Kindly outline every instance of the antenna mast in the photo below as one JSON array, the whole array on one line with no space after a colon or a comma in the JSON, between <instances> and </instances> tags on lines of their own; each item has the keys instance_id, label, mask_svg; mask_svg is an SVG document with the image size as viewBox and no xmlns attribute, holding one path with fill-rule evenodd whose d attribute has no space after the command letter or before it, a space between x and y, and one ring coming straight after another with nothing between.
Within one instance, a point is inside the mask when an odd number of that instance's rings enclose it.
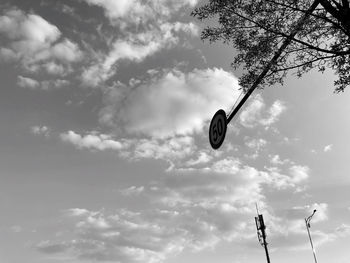
<instances>
[{"instance_id":1,"label":"antenna mast","mask_svg":"<svg viewBox=\"0 0 350 263\"><path fill-rule=\"evenodd\" d=\"M263 215L258 213L258 207L256 203L256 206L258 217L255 217L255 223L256 223L258 239L260 244L264 247L266 255L267 261L267 263L270 263L270 259L267 247L268 243L266 241L266 233L265 231L266 227L264 223Z\"/></svg>"}]
</instances>

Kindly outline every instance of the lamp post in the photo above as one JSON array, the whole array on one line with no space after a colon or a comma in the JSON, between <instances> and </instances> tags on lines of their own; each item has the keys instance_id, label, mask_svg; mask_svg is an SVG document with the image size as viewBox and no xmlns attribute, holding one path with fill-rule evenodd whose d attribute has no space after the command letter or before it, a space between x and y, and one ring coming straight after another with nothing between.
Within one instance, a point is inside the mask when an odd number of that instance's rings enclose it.
<instances>
[{"instance_id":1,"label":"lamp post","mask_svg":"<svg viewBox=\"0 0 350 263\"><path fill-rule=\"evenodd\" d=\"M316 263L317 263L316 255L312 240L310 233L310 232L309 228L311 227L310 224L310 222L312 218L316 211L316 208L311 215L309 217L305 218L306 229L307 229L308 234L311 246L312 249L315 262Z\"/></svg>"}]
</instances>

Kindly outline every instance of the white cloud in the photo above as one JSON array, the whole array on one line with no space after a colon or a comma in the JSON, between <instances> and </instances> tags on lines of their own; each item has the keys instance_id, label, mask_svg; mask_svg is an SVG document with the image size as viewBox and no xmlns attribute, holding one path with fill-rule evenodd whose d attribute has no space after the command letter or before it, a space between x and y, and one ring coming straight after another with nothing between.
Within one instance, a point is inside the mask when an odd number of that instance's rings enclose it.
<instances>
[{"instance_id":1,"label":"white cloud","mask_svg":"<svg viewBox=\"0 0 350 263\"><path fill-rule=\"evenodd\" d=\"M44 90L48 90L60 88L68 86L70 83L69 81L62 79L56 79L54 80L45 80L41 82L41 89Z\"/></svg>"},{"instance_id":2,"label":"white cloud","mask_svg":"<svg viewBox=\"0 0 350 263\"><path fill-rule=\"evenodd\" d=\"M266 207L263 187L267 182L262 173L252 167L242 165L238 159L230 158L216 161L209 169L180 171L176 171L159 181L155 181L145 186L132 186L119 192L126 196L140 196L146 204L143 209L135 211L120 209L113 213L104 211L96 212L78 208L70 209L68 214L76 227L73 236L68 236L61 242L48 242L40 244L40 251L50 254L63 252L101 261L141 262L145 263L162 262L170 256L174 256L185 249L197 251L213 247L222 241L239 242L246 245L256 239L254 222L250 219L255 216L255 203L258 202L261 209ZM284 231L288 231L299 237L302 222L297 215L291 217L291 221L286 222L266 211L264 214L269 223L269 231L275 237L284 237ZM327 204L314 204L320 211L319 219L315 217L315 222L323 220ZM317 240L324 236L320 234L315 236ZM302 211L309 210L305 206Z\"/></svg>"},{"instance_id":3,"label":"white cloud","mask_svg":"<svg viewBox=\"0 0 350 263\"><path fill-rule=\"evenodd\" d=\"M144 191L144 186L136 187L137 186L133 186L129 187L120 191L123 195L127 196L138 195Z\"/></svg>"},{"instance_id":4,"label":"white cloud","mask_svg":"<svg viewBox=\"0 0 350 263\"><path fill-rule=\"evenodd\" d=\"M292 162L288 159L282 160L281 159L279 155L269 155L270 159L270 162L274 165L282 165L288 163Z\"/></svg>"},{"instance_id":5,"label":"white cloud","mask_svg":"<svg viewBox=\"0 0 350 263\"><path fill-rule=\"evenodd\" d=\"M23 231L21 230L23 230L21 226L17 225L15 225L10 228L13 233L19 233Z\"/></svg>"},{"instance_id":6,"label":"white cloud","mask_svg":"<svg viewBox=\"0 0 350 263\"><path fill-rule=\"evenodd\" d=\"M267 144L267 141L261 138L259 139L249 139L249 140L245 142L246 146L253 150L255 152L252 154L246 155L250 158L255 159L259 156L260 151L264 149Z\"/></svg>"},{"instance_id":7,"label":"white cloud","mask_svg":"<svg viewBox=\"0 0 350 263\"><path fill-rule=\"evenodd\" d=\"M59 253L63 252L67 250L69 246L68 244L64 242L62 243L57 243L51 242L48 240L46 240L41 242L35 247L39 250L37 251L39 251L50 254L55 253Z\"/></svg>"},{"instance_id":8,"label":"white cloud","mask_svg":"<svg viewBox=\"0 0 350 263\"><path fill-rule=\"evenodd\" d=\"M286 109L286 107L283 102L282 102L278 100L273 103L273 104L269 109L267 118L260 120L260 123L265 126L269 126L278 121L279 117Z\"/></svg>"},{"instance_id":9,"label":"white cloud","mask_svg":"<svg viewBox=\"0 0 350 263\"><path fill-rule=\"evenodd\" d=\"M105 96L105 102L106 106L100 111L100 119L102 123L117 127L123 127L124 131L130 134L141 134L161 138L177 135L189 135L196 132L200 132L213 115L219 108L228 109L238 94L239 87L236 79L232 74L221 69L214 68L205 70L196 69L186 74L177 70L173 70L154 77L134 88L130 89L122 85L110 89Z\"/></svg>"},{"instance_id":10,"label":"white cloud","mask_svg":"<svg viewBox=\"0 0 350 263\"><path fill-rule=\"evenodd\" d=\"M195 146L193 138L188 136L178 136L162 140L152 139L142 139L134 141L134 148L132 156L137 159L142 158L147 158L167 160L171 162L178 160L184 159L193 153Z\"/></svg>"},{"instance_id":11,"label":"white cloud","mask_svg":"<svg viewBox=\"0 0 350 263\"><path fill-rule=\"evenodd\" d=\"M286 109L284 103L278 100L274 102L270 108L268 109L266 114L265 114L266 105L261 95L259 93L249 105L242 111L239 117L239 120L242 125L247 128L252 128L258 126L256 125L261 125L267 128L273 124L278 121L279 117Z\"/></svg>"},{"instance_id":12,"label":"white cloud","mask_svg":"<svg viewBox=\"0 0 350 263\"><path fill-rule=\"evenodd\" d=\"M92 230L90 229L93 229L102 230L110 228L111 226L103 216L99 216L99 213L93 214L94 213L90 213L90 215L86 217L86 220L79 221L76 225L77 228L85 230L84 229Z\"/></svg>"},{"instance_id":13,"label":"white cloud","mask_svg":"<svg viewBox=\"0 0 350 263\"><path fill-rule=\"evenodd\" d=\"M283 172L280 169L275 167L269 168L267 168L267 172L262 172L262 174L261 175L265 182L270 185L278 189L294 188L304 182L309 178L310 169L306 166L296 165L292 165L292 166L288 168L289 169Z\"/></svg>"},{"instance_id":14,"label":"white cloud","mask_svg":"<svg viewBox=\"0 0 350 263\"><path fill-rule=\"evenodd\" d=\"M0 36L4 36L7 40L5 47L1 48L0 56L7 61L19 60L23 68L27 71L34 73L46 68L47 72L57 74L58 69L61 74L69 71L70 63L79 61L83 55L77 44L68 39L64 38L60 40L62 33L57 27L38 15L31 13L26 13L17 9L11 9L5 11L0 18Z\"/></svg>"},{"instance_id":15,"label":"white cloud","mask_svg":"<svg viewBox=\"0 0 350 263\"><path fill-rule=\"evenodd\" d=\"M197 159L191 159L188 161L186 163L187 166L193 166L201 164L205 164L209 162L214 158L211 156L206 152L199 152Z\"/></svg>"},{"instance_id":16,"label":"white cloud","mask_svg":"<svg viewBox=\"0 0 350 263\"><path fill-rule=\"evenodd\" d=\"M234 174L238 173L241 168L241 161L237 159L229 158L224 158L226 159L222 159L214 163L210 170L211 170L217 173Z\"/></svg>"},{"instance_id":17,"label":"white cloud","mask_svg":"<svg viewBox=\"0 0 350 263\"><path fill-rule=\"evenodd\" d=\"M94 87L99 85L110 78L111 76L115 74L117 64L122 60L137 62L140 62L164 48L168 48L175 45L180 40L174 33L185 32L192 34L198 33L198 28L192 23L185 24L183 23L177 22L175 23L164 23L159 26L143 32L132 34L128 34L128 36L124 38L118 39L114 42L108 54L99 56L97 61L91 66L84 69L81 78L85 86L89 86Z\"/></svg>"},{"instance_id":18,"label":"white cloud","mask_svg":"<svg viewBox=\"0 0 350 263\"><path fill-rule=\"evenodd\" d=\"M113 27L120 31L116 38L110 39L110 32L102 32L102 35L106 34L108 47L108 51L104 50L96 54L91 60L90 66L86 67L82 73L81 80L85 86L98 87L111 77L116 75L118 65L123 61L131 61L137 63L141 62L148 57L153 55L161 50L170 48L176 45L182 40L187 41L180 36L184 35L197 36L200 30L198 26L192 22L184 22L178 21L180 17L173 18L173 14L177 13L181 8L193 6L198 2L195 0L182 0L178 1L164 0L147 1L137 0L123 0L119 1L107 0L85 0L85 2L92 6L98 6L102 8Z\"/></svg>"},{"instance_id":19,"label":"white cloud","mask_svg":"<svg viewBox=\"0 0 350 263\"><path fill-rule=\"evenodd\" d=\"M82 74L82 80L85 86L98 86L104 81L111 77L114 73L114 66L120 59L125 59L138 62L142 60L146 57L153 54L160 49L163 45L161 39L150 39L150 41L146 43L140 44L133 43L127 40L117 40L114 44L111 51L107 55L94 65L85 69ZM150 33L149 37L158 37L151 34Z\"/></svg>"},{"instance_id":20,"label":"white cloud","mask_svg":"<svg viewBox=\"0 0 350 263\"><path fill-rule=\"evenodd\" d=\"M73 131L70 131L59 134L62 141L69 143L75 146L79 149L85 149L102 151L107 150L112 150L117 152L122 157L134 160L145 159L154 159L167 161L170 165L169 169L172 169L175 163L181 162L193 154L196 148L193 138L188 136L176 136L171 138L161 139L148 139L144 138L138 139L124 139L117 141L110 135L102 134L97 132L85 133L84 136Z\"/></svg>"},{"instance_id":21,"label":"white cloud","mask_svg":"<svg viewBox=\"0 0 350 263\"><path fill-rule=\"evenodd\" d=\"M112 21L110 22L115 22L121 19L128 20L134 20L134 24L135 23L145 22L151 19L154 19L159 17L168 16L173 13L184 7L189 6L193 7L197 4L198 0L182 0L178 1L166 0L156 0L148 2L145 2L141 0L120 0L116 1L112 0L84 0L89 4L98 6L104 9L105 15Z\"/></svg>"},{"instance_id":22,"label":"white cloud","mask_svg":"<svg viewBox=\"0 0 350 263\"><path fill-rule=\"evenodd\" d=\"M270 242L275 244L279 247L288 249L289 250L301 250L310 249L310 245L307 239L306 240L307 235L305 222L305 218L309 217L313 212L315 208L317 211L311 219L311 228L312 236L315 247L317 247L327 242L333 241L341 235L336 231L328 233L320 230L320 228L316 225L320 222L325 222L328 218L328 204L324 203L313 203L315 204L299 206L290 208L286 207L279 213L284 215L278 218L267 219L269 223L268 228L270 233Z\"/></svg>"},{"instance_id":23,"label":"white cloud","mask_svg":"<svg viewBox=\"0 0 350 263\"><path fill-rule=\"evenodd\" d=\"M259 151L262 147L266 146L267 142L266 140L259 138L261 139L252 139L246 142L246 145L250 148L254 150Z\"/></svg>"},{"instance_id":24,"label":"white cloud","mask_svg":"<svg viewBox=\"0 0 350 263\"><path fill-rule=\"evenodd\" d=\"M46 126L32 126L31 128L31 132L36 135L45 135L43 136L48 137L50 134L50 129Z\"/></svg>"},{"instance_id":25,"label":"white cloud","mask_svg":"<svg viewBox=\"0 0 350 263\"><path fill-rule=\"evenodd\" d=\"M53 248L64 248L64 253L108 261L153 263L154 262L164 262L169 256L173 256L186 249L197 251L207 248L213 247L219 242L224 240L229 241L239 237L241 241L252 237L241 233L254 229L254 222L246 223L247 219L252 217L255 212L254 207L254 201L262 199L261 189L255 180L256 171L245 168L235 172L235 176L230 175L225 167L225 172L174 174L165 178L160 182L154 182L142 188L138 187L130 187L126 192L141 194L144 201L148 201L150 205L139 211L120 209L113 213L102 211L97 213L93 212L86 212L86 209L72 209L76 215L76 219L70 217L76 227L73 237L68 237L62 242L48 242L40 244L40 251L50 254L61 253ZM86 247L82 244L91 244Z\"/></svg>"},{"instance_id":26,"label":"white cloud","mask_svg":"<svg viewBox=\"0 0 350 263\"><path fill-rule=\"evenodd\" d=\"M312 205L312 208L317 210L317 212L315 214L313 221L316 222L320 222L328 220L328 204L324 203L316 203Z\"/></svg>"},{"instance_id":27,"label":"white cloud","mask_svg":"<svg viewBox=\"0 0 350 263\"><path fill-rule=\"evenodd\" d=\"M116 1L112 0L85 0L88 4L92 5L96 5L101 7L104 8L106 15L110 18L119 18L124 16L131 12L134 6L137 10L138 9L140 8L139 4L137 4L135 0L120 0Z\"/></svg>"},{"instance_id":28,"label":"white cloud","mask_svg":"<svg viewBox=\"0 0 350 263\"><path fill-rule=\"evenodd\" d=\"M240 171L246 171L255 180L260 184L280 190L291 189L298 191L304 191L301 187L309 179L310 169L306 166L298 165L287 160L282 161L278 158L274 158L277 164L284 164L284 171L277 167L265 168L265 171L259 171L252 167L245 166L239 158L220 158L220 154L209 155L208 153L202 151L196 156L198 148L192 136L176 136L158 139L154 138L125 139L115 140L110 135L100 134L96 132L88 133L84 135L79 134L73 131L69 131L60 135L62 141L72 144L80 149L99 150L97 151L111 150L115 151L119 156L130 160L149 159L161 160L166 161L169 165L167 172L186 173L194 173L198 172L211 173L236 174ZM131 190L137 190L135 186Z\"/></svg>"},{"instance_id":29,"label":"white cloud","mask_svg":"<svg viewBox=\"0 0 350 263\"><path fill-rule=\"evenodd\" d=\"M81 59L82 53L79 48L77 44L68 39L65 39L51 47L51 51L50 49L51 54L50 55L55 58L56 58L62 62L73 62L77 61Z\"/></svg>"},{"instance_id":30,"label":"white cloud","mask_svg":"<svg viewBox=\"0 0 350 263\"><path fill-rule=\"evenodd\" d=\"M306 218L312 214L315 209L316 211L312 218L311 223L314 223L326 221L328 218L328 204L326 203L314 203L314 204L302 206L293 207L293 213L294 217Z\"/></svg>"},{"instance_id":31,"label":"white cloud","mask_svg":"<svg viewBox=\"0 0 350 263\"><path fill-rule=\"evenodd\" d=\"M68 215L73 216L79 216L88 215L92 213L93 215L94 213L95 212L90 212L90 211L86 209L76 208L71 208L66 211Z\"/></svg>"},{"instance_id":32,"label":"white cloud","mask_svg":"<svg viewBox=\"0 0 350 263\"><path fill-rule=\"evenodd\" d=\"M25 88L33 90L49 90L55 88L60 88L68 85L70 82L66 80L62 79L47 80L41 81L40 82L34 79L28 77L18 76L17 79L17 85L22 88Z\"/></svg>"},{"instance_id":33,"label":"white cloud","mask_svg":"<svg viewBox=\"0 0 350 263\"><path fill-rule=\"evenodd\" d=\"M123 148L123 144L120 142L116 141L111 138L111 136L103 134L94 134L94 133L83 136L74 132L75 131L69 131L66 133L62 133L60 136L63 141L71 143L75 145L79 148L85 148L95 150L119 150Z\"/></svg>"},{"instance_id":34,"label":"white cloud","mask_svg":"<svg viewBox=\"0 0 350 263\"><path fill-rule=\"evenodd\" d=\"M65 74L66 72L66 70L63 65L55 63L56 62L50 61L48 62L43 64L42 67L51 75L59 75L61 76Z\"/></svg>"},{"instance_id":35,"label":"white cloud","mask_svg":"<svg viewBox=\"0 0 350 263\"><path fill-rule=\"evenodd\" d=\"M128 41L119 40L114 43L113 50L108 57L108 60L104 62L106 63L109 68L115 61L117 61L121 59L127 59L133 61L140 61L149 55L153 54L156 51L160 48L161 43L157 41L153 41L143 44L145 45L140 45L128 42ZM110 58L113 61L109 61Z\"/></svg>"},{"instance_id":36,"label":"white cloud","mask_svg":"<svg viewBox=\"0 0 350 263\"><path fill-rule=\"evenodd\" d=\"M0 57L2 60L2 62L11 62L17 60L19 58L18 54L15 53L12 49L1 47L0 50Z\"/></svg>"},{"instance_id":37,"label":"white cloud","mask_svg":"<svg viewBox=\"0 0 350 263\"><path fill-rule=\"evenodd\" d=\"M265 108L265 104L262 97L260 95L256 96L252 102L248 104L246 108L240 113L239 118L241 124L245 127L253 127L257 125L257 123L261 117L261 113L264 109Z\"/></svg>"},{"instance_id":38,"label":"white cloud","mask_svg":"<svg viewBox=\"0 0 350 263\"><path fill-rule=\"evenodd\" d=\"M40 83L36 80L28 77L18 76L17 79L17 85L22 88L26 88L34 90L40 88Z\"/></svg>"},{"instance_id":39,"label":"white cloud","mask_svg":"<svg viewBox=\"0 0 350 263\"><path fill-rule=\"evenodd\" d=\"M310 170L307 166L293 165L290 169L291 181L294 183L299 183L308 179Z\"/></svg>"},{"instance_id":40,"label":"white cloud","mask_svg":"<svg viewBox=\"0 0 350 263\"><path fill-rule=\"evenodd\" d=\"M341 226L337 227L335 231L338 235L342 237L349 236L350 234L350 225L346 224L342 224Z\"/></svg>"},{"instance_id":41,"label":"white cloud","mask_svg":"<svg viewBox=\"0 0 350 263\"><path fill-rule=\"evenodd\" d=\"M266 206L265 187L273 187L279 189L283 183L287 187L294 187L305 182L308 168L295 165L287 168L288 174L284 175L280 172L279 177L271 178L272 176L244 164L237 158L230 158L220 159L216 156L211 157L213 161L207 161L207 154L199 154L198 160L203 159L203 163L193 159L198 168L172 169L160 180L151 182L145 185L131 186L120 190L120 194L126 197L142 199L143 208L135 210L119 209L113 212L108 212L103 209L97 212L79 208L69 209L66 214L69 215L69 221L75 226L75 230L58 242L48 241L37 246L39 250L48 254L67 253L73 257L87 258L101 261L140 262L144 263L163 262L169 257L177 254L186 249L197 251L213 247L222 241L237 242L248 245L252 241L256 242L254 221L250 220L255 216L255 202L259 203L260 208L265 210ZM175 137L171 140L164 140L164 152L148 150L158 147L149 146L150 140L143 139L146 146L140 146L144 150L140 156L156 158L170 158L173 149L179 153L188 145L192 145L193 141L190 137ZM301 226L296 216L288 224L267 210L264 214L269 223L269 229L275 237L285 237L284 231L288 231L294 235L301 236L299 232ZM315 204L320 211L319 219L315 217L315 222L325 219L327 204ZM128 150L135 155L139 154L136 150L141 140L135 140ZM320 240L324 237L321 232L315 239ZM176 154L174 158L182 158ZM188 156L194 156L192 151ZM309 210L304 206L303 211ZM160 141L154 139L155 144ZM171 145L166 149L167 144Z\"/></svg>"},{"instance_id":42,"label":"white cloud","mask_svg":"<svg viewBox=\"0 0 350 263\"><path fill-rule=\"evenodd\" d=\"M185 32L190 35L197 36L199 35L200 28L192 22L188 23L175 22L174 24L167 24L164 26L168 27L168 31L173 30L177 32L181 32L181 31Z\"/></svg>"},{"instance_id":43,"label":"white cloud","mask_svg":"<svg viewBox=\"0 0 350 263\"><path fill-rule=\"evenodd\" d=\"M333 146L333 144L329 144L331 145L326 145L323 150L324 152L328 152L332 150Z\"/></svg>"},{"instance_id":44,"label":"white cloud","mask_svg":"<svg viewBox=\"0 0 350 263\"><path fill-rule=\"evenodd\" d=\"M49 23L41 17L34 14L30 14L26 15L20 10L13 9L7 11L5 15L0 17L0 33L4 33L6 35L11 39L17 41L27 40L31 44L28 48L35 50L43 45L47 43L51 43L59 38L61 33L57 27ZM21 44L20 42L16 44Z\"/></svg>"}]
</instances>

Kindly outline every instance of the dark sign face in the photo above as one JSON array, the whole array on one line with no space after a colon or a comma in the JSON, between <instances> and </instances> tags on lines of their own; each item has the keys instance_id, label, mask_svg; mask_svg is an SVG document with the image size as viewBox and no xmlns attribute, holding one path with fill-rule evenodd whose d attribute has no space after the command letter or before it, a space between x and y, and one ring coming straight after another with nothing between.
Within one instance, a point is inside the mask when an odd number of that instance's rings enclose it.
<instances>
[{"instance_id":1,"label":"dark sign face","mask_svg":"<svg viewBox=\"0 0 350 263\"><path fill-rule=\"evenodd\" d=\"M225 138L225 136L227 128L227 121L226 114L224 110L221 109L216 112L211 121L209 129L209 141L213 149L218 149L222 144Z\"/></svg>"}]
</instances>

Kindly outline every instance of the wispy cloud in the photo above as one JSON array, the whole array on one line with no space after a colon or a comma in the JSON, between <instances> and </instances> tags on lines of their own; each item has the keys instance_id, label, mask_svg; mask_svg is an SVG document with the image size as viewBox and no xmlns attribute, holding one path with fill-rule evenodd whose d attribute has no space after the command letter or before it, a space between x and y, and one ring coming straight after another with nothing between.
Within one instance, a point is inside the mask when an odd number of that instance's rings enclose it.
<instances>
[{"instance_id":1,"label":"wispy cloud","mask_svg":"<svg viewBox=\"0 0 350 263\"><path fill-rule=\"evenodd\" d=\"M193 7L199 0L189 0L171 1L167 0L163 1L154 1L146 3L140 0L121 0L117 1L109 0L85 0L88 4L97 6L102 7L106 15L111 21L111 23L115 23L121 19L125 20L130 23L138 23L142 22L145 23L149 23L149 20L153 20L156 18L160 19L164 17L168 16L173 13L184 7L188 6Z\"/></svg>"},{"instance_id":2,"label":"wispy cloud","mask_svg":"<svg viewBox=\"0 0 350 263\"><path fill-rule=\"evenodd\" d=\"M179 40L175 33L180 31L193 33L196 28L193 24L183 24L178 22L173 24L165 23L156 28L151 29L140 33L130 34L124 38L115 40L109 52L105 55L101 54L95 62L93 66L85 68L82 74L82 80L85 86L89 86L96 87L114 75L117 68L117 62L124 61L140 62L164 48L174 46Z\"/></svg>"},{"instance_id":3,"label":"wispy cloud","mask_svg":"<svg viewBox=\"0 0 350 263\"><path fill-rule=\"evenodd\" d=\"M120 150L124 147L122 143L118 141L113 140L110 135L93 133L85 135L81 136L83 135L78 134L73 131L69 131L66 133L62 133L60 136L63 141L71 143L75 145L79 148L84 148L103 151L104 150Z\"/></svg>"},{"instance_id":4,"label":"wispy cloud","mask_svg":"<svg viewBox=\"0 0 350 263\"><path fill-rule=\"evenodd\" d=\"M31 132L36 135L42 135L46 137L48 137L50 134L50 128L48 128L48 127L44 125L45 126L39 126L35 125L37 126L32 126L31 128Z\"/></svg>"},{"instance_id":5,"label":"wispy cloud","mask_svg":"<svg viewBox=\"0 0 350 263\"><path fill-rule=\"evenodd\" d=\"M249 224L245 223L247 217L251 217L254 212L253 201L261 197L261 190L253 179L255 171L250 169L242 169L244 170L235 172L236 176L226 173L190 173L186 175L176 175L167 177L164 181L142 187L131 187L122 191L129 193L136 193L149 202L155 205L140 211L121 209L114 213L102 212L86 212L86 209L74 209L69 214L76 226L76 231L73 239L62 241L52 241L40 243L37 249L48 254L55 254L63 252L77 255L81 258L93 258L99 261L106 261L121 260L125 262L162 262L169 257L177 254L186 248L196 251L215 246L220 240L231 240L235 237L245 238L241 233L253 227L253 223Z\"/></svg>"},{"instance_id":6,"label":"wispy cloud","mask_svg":"<svg viewBox=\"0 0 350 263\"><path fill-rule=\"evenodd\" d=\"M274 102L270 108L265 112L266 105L261 95L256 95L253 101L249 103L247 107L243 110L239 117L239 120L242 125L247 128L252 128L258 126L256 125L261 125L267 128L273 124L278 121L279 117L286 109L286 107L283 102L278 100Z\"/></svg>"},{"instance_id":7,"label":"wispy cloud","mask_svg":"<svg viewBox=\"0 0 350 263\"><path fill-rule=\"evenodd\" d=\"M323 150L324 152L328 152L332 150L333 148L333 144L328 144L330 145L326 145Z\"/></svg>"},{"instance_id":8,"label":"wispy cloud","mask_svg":"<svg viewBox=\"0 0 350 263\"><path fill-rule=\"evenodd\" d=\"M295 188L301 183L306 181L309 177L310 170L309 167L305 166L297 165L292 165L287 168L287 170L283 171L282 171L278 168L274 167L270 168L266 168L268 172L263 172L262 176L263 176L266 182L267 183L275 188L280 189Z\"/></svg>"},{"instance_id":9,"label":"wispy cloud","mask_svg":"<svg viewBox=\"0 0 350 263\"><path fill-rule=\"evenodd\" d=\"M22 88L27 88L32 89L34 90L39 88L40 87L40 83L36 80L28 77L18 76L17 85Z\"/></svg>"},{"instance_id":10,"label":"wispy cloud","mask_svg":"<svg viewBox=\"0 0 350 263\"><path fill-rule=\"evenodd\" d=\"M225 159L214 162L209 169L175 170L161 180L152 182L142 186L131 186L119 192L127 198L141 198L146 204L143 210L119 209L115 212L99 211L91 211L81 208L69 209L66 214L75 226L74 236L60 241L49 241L43 242L38 245L39 250L48 254L67 253L71 255L76 255L80 258L92 258L98 261L105 261L122 260L126 263L131 262L161 262L187 249L197 251L216 246L219 242L239 240L247 245L255 239L255 226L252 219L255 214L255 202L259 202L261 207L266 207L264 192L263 188L270 183L266 175L252 167L244 166L238 159ZM275 236L283 237L286 225L282 220L270 213L266 213L269 219L269 228ZM319 204L320 213L319 217L315 222L325 220L327 204ZM300 236L299 225L292 228L294 222L290 221L288 231ZM295 184L303 183L299 180L295 180ZM290 168L293 170L302 168Z\"/></svg>"},{"instance_id":11,"label":"wispy cloud","mask_svg":"<svg viewBox=\"0 0 350 263\"><path fill-rule=\"evenodd\" d=\"M119 64L125 61L139 63L148 57L164 49L168 49L178 45L183 34L191 36L199 34L199 27L192 22L184 22L172 19L175 14L185 7L195 5L197 1L152 1L146 2L138 0L124 1L96 0L85 0L91 6L98 6L102 8L111 26L117 29L120 33L118 36L108 41L108 50L102 50L91 58L91 66L85 67L81 77L84 86L98 87L117 74ZM105 34L109 35L110 33L102 32L103 36Z\"/></svg>"},{"instance_id":12,"label":"wispy cloud","mask_svg":"<svg viewBox=\"0 0 350 263\"><path fill-rule=\"evenodd\" d=\"M350 225L346 224L342 224L341 226L337 227L335 231L338 235L342 237L347 236L349 236L350 234Z\"/></svg>"},{"instance_id":13,"label":"wispy cloud","mask_svg":"<svg viewBox=\"0 0 350 263\"><path fill-rule=\"evenodd\" d=\"M181 162L192 156L196 148L193 138L188 136L178 136L162 139L149 139L145 138L135 139L127 139L117 140L111 135L102 134L97 132L93 132L82 134L77 133L73 131L69 131L60 134L60 139L64 142L69 143L80 149L87 149L93 151L99 151L112 150L119 154L119 156L133 160L147 159L162 160L167 161L171 168L176 163Z\"/></svg>"},{"instance_id":14,"label":"wispy cloud","mask_svg":"<svg viewBox=\"0 0 350 263\"><path fill-rule=\"evenodd\" d=\"M292 162L288 159L282 160L280 156L278 155L271 155L269 156L270 158L270 162L274 165L281 165Z\"/></svg>"},{"instance_id":15,"label":"wispy cloud","mask_svg":"<svg viewBox=\"0 0 350 263\"><path fill-rule=\"evenodd\" d=\"M143 186L138 187L134 186L132 186L125 189L122 189L120 192L123 194L121 195L129 196L136 195L140 195L145 189L145 187Z\"/></svg>"}]
</instances>

